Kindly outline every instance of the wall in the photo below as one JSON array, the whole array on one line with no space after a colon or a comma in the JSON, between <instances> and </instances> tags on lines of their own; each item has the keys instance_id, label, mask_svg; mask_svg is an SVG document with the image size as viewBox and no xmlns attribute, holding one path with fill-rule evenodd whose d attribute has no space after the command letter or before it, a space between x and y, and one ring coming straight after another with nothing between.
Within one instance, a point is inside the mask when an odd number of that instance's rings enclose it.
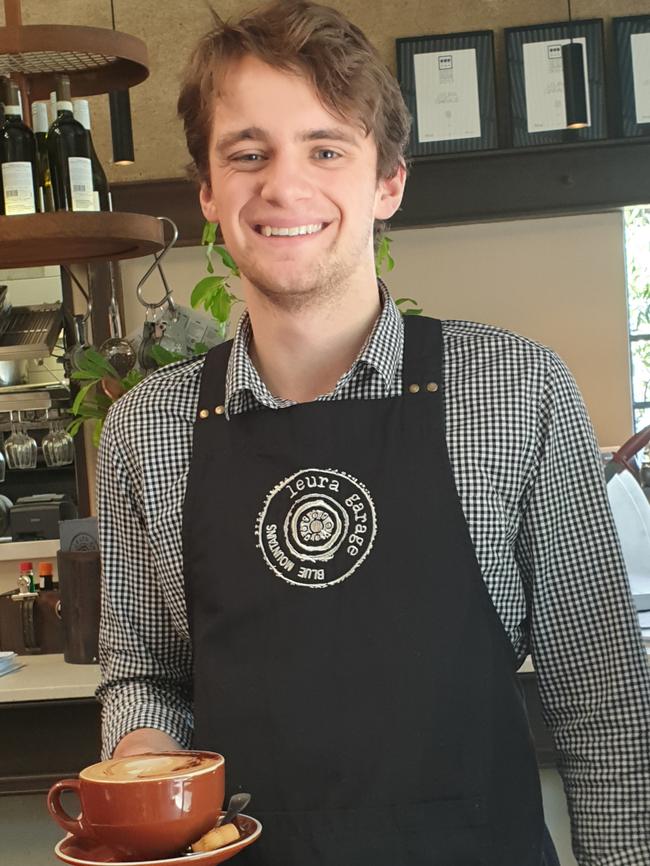
<instances>
[{"instance_id":1,"label":"wall","mask_svg":"<svg viewBox=\"0 0 650 866\"><path fill-rule=\"evenodd\" d=\"M407 296L420 300L426 314L447 318L468 318L508 328L550 346L566 361L578 381L594 423L600 445L620 444L630 435L632 427L629 383L622 218L619 213L443 228L396 231L391 234L396 265L388 280L394 297ZM178 302L188 304L192 286L205 275L203 251L197 247L173 250L165 260L165 270ZM135 298L135 286L148 264L136 260L122 263L127 332L141 325L144 311ZM157 276L145 293L151 301L163 295Z\"/></svg>"}]
</instances>

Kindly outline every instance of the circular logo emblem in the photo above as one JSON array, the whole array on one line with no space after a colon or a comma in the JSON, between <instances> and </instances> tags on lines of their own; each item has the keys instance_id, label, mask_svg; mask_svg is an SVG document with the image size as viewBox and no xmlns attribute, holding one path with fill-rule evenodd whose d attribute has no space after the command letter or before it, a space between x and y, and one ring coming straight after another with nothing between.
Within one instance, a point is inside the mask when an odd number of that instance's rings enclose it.
<instances>
[{"instance_id":1,"label":"circular logo emblem","mask_svg":"<svg viewBox=\"0 0 650 866\"><path fill-rule=\"evenodd\" d=\"M256 532L258 545L269 568L278 576L293 585L320 588L341 582L360 566L372 548L376 532L377 523L374 504L368 491L363 484L348 474L336 470L304 469L283 480L268 495L257 521Z\"/></svg>"}]
</instances>

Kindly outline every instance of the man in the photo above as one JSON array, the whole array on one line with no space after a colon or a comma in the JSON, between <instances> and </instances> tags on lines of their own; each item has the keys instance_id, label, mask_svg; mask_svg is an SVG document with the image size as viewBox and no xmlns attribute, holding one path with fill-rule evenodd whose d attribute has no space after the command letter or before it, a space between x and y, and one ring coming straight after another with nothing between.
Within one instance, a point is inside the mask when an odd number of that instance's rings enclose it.
<instances>
[{"instance_id":1,"label":"man","mask_svg":"<svg viewBox=\"0 0 650 866\"><path fill-rule=\"evenodd\" d=\"M591 430L574 383L556 355L523 338L482 325L401 317L373 269L373 226L399 208L405 181L404 150L409 120L397 86L362 33L337 12L305 2L277 2L230 26L218 21L192 57L179 102L206 219L219 223L228 249L240 268L247 309L233 343L217 347L204 358L165 367L118 401L107 420L100 456L99 497L104 583L101 647L106 756L191 746L225 754L229 790L250 790L265 833L242 857L242 864L417 866L536 866L557 861L544 832L538 773L515 674L532 649L548 722L554 731L573 819L574 845L581 866L631 866L650 861L648 735L649 681Z\"/></svg>"}]
</instances>

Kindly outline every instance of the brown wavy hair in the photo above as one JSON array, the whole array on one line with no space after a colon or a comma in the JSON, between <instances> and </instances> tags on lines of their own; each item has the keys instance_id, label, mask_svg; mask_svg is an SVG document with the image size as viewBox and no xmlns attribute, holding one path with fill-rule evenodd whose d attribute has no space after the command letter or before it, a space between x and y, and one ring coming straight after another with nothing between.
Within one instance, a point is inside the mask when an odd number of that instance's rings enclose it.
<instances>
[{"instance_id":1,"label":"brown wavy hair","mask_svg":"<svg viewBox=\"0 0 650 866\"><path fill-rule=\"evenodd\" d=\"M404 150L409 136L411 119L397 82L363 32L335 9L303 0L274 0L246 14L238 23L225 22L211 9L214 26L198 43L186 68L177 107L184 126L187 144L192 160L189 170L198 181L209 183L209 146L213 108L225 72L230 64L247 55L253 55L274 68L301 75L314 86L325 108L348 122L359 124L366 135L373 134L377 148L377 178L392 178L404 159Z\"/></svg>"}]
</instances>

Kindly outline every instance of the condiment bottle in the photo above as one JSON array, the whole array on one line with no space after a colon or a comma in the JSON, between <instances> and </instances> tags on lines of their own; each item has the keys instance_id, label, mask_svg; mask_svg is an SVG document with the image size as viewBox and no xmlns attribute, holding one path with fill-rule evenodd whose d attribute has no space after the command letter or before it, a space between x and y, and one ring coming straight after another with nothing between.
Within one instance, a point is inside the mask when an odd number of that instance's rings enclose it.
<instances>
[{"instance_id":1,"label":"condiment bottle","mask_svg":"<svg viewBox=\"0 0 650 866\"><path fill-rule=\"evenodd\" d=\"M29 592L36 592L33 568L33 563L25 561L20 563L20 574L21 578L25 578L29 579Z\"/></svg>"},{"instance_id":2,"label":"condiment bottle","mask_svg":"<svg viewBox=\"0 0 650 866\"><path fill-rule=\"evenodd\" d=\"M40 591L49 591L54 588L53 575L53 567L51 562L39 562L39 587Z\"/></svg>"}]
</instances>

